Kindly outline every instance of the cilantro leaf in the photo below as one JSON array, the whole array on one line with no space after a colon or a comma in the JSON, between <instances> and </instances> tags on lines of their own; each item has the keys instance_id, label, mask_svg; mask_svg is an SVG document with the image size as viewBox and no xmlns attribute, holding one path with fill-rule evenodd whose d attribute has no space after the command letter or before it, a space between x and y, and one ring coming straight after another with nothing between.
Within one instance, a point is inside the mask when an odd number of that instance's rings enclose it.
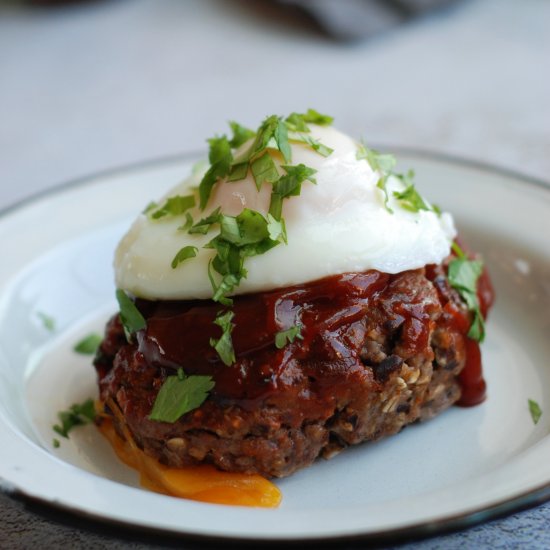
<instances>
[{"instance_id":1,"label":"cilantro leaf","mask_svg":"<svg viewBox=\"0 0 550 550\"><path fill-rule=\"evenodd\" d=\"M202 179L199 185L200 209L204 211L211 193L214 186L218 180L224 177L229 173L233 159L229 142L226 136L212 138L208 140L210 146L209 155L209 160L211 165Z\"/></svg>"},{"instance_id":2,"label":"cilantro leaf","mask_svg":"<svg viewBox=\"0 0 550 550\"><path fill-rule=\"evenodd\" d=\"M387 187L387 180L388 182L389 175L383 175L378 181L376 185L377 188L381 189L384 194L384 205L387 211L391 214L393 214L393 210L389 205L389 193Z\"/></svg>"},{"instance_id":3,"label":"cilantro leaf","mask_svg":"<svg viewBox=\"0 0 550 550\"><path fill-rule=\"evenodd\" d=\"M245 178L248 172L249 164L247 160L238 164L234 164L231 166L227 181L232 182L241 180Z\"/></svg>"},{"instance_id":4,"label":"cilantro leaf","mask_svg":"<svg viewBox=\"0 0 550 550\"><path fill-rule=\"evenodd\" d=\"M146 328L146 321L134 303L123 289L116 289L116 296L120 309L120 317L127 339L130 340L132 334Z\"/></svg>"},{"instance_id":5,"label":"cilantro leaf","mask_svg":"<svg viewBox=\"0 0 550 550\"><path fill-rule=\"evenodd\" d=\"M295 112L290 114L285 120L290 130L300 132L309 132L310 130L306 123L311 123L323 126L330 125L333 121L333 117L321 114L311 108L304 114L297 113Z\"/></svg>"},{"instance_id":6,"label":"cilantro leaf","mask_svg":"<svg viewBox=\"0 0 550 550\"><path fill-rule=\"evenodd\" d=\"M310 128L307 125L303 114L298 113L294 112L285 119L288 129L295 132L309 132Z\"/></svg>"},{"instance_id":7,"label":"cilantro leaf","mask_svg":"<svg viewBox=\"0 0 550 550\"><path fill-rule=\"evenodd\" d=\"M73 350L79 354L90 355L94 355L102 341L102 336L96 333L92 333L82 339L74 346Z\"/></svg>"},{"instance_id":8,"label":"cilantro leaf","mask_svg":"<svg viewBox=\"0 0 550 550\"><path fill-rule=\"evenodd\" d=\"M540 419L542 415L542 411L538 403L532 399L528 399L528 404L530 413L534 424L536 425Z\"/></svg>"},{"instance_id":9,"label":"cilantro leaf","mask_svg":"<svg viewBox=\"0 0 550 550\"><path fill-rule=\"evenodd\" d=\"M465 301L469 311L473 313L473 319L467 336L481 343L485 339L485 326L477 295L477 282L483 270L483 265L481 261L477 260L470 260L464 257L454 259L449 262L448 271L448 280L452 287L456 289L460 296Z\"/></svg>"},{"instance_id":10,"label":"cilantro leaf","mask_svg":"<svg viewBox=\"0 0 550 550\"><path fill-rule=\"evenodd\" d=\"M327 157L333 153L333 149L323 144L311 136L301 133L291 136L293 141L298 141L304 143L308 145L316 152L322 156Z\"/></svg>"},{"instance_id":11,"label":"cilantro leaf","mask_svg":"<svg viewBox=\"0 0 550 550\"><path fill-rule=\"evenodd\" d=\"M405 190L401 192L394 191L393 195L399 202L402 208L412 212L417 212L421 210L430 211L431 209L429 205L428 205L417 191L413 183L414 173L411 169L407 174L400 174L395 176L402 181L406 186Z\"/></svg>"},{"instance_id":12,"label":"cilantro leaf","mask_svg":"<svg viewBox=\"0 0 550 550\"><path fill-rule=\"evenodd\" d=\"M378 151L369 148L363 143L359 145L356 155L357 160L366 160L372 169L372 170L380 172L382 174L390 174L395 166L397 161L393 155L389 154L383 154Z\"/></svg>"},{"instance_id":13,"label":"cilantro leaf","mask_svg":"<svg viewBox=\"0 0 550 550\"><path fill-rule=\"evenodd\" d=\"M211 227L213 225L219 222L221 208L219 207L208 216L200 220L190 228L188 232L191 234L207 234Z\"/></svg>"},{"instance_id":14,"label":"cilantro leaf","mask_svg":"<svg viewBox=\"0 0 550 550\"><path fill-rule=\"evenodd\" d=\"M198 248L194 246L186 246L180 249L172 261L171 266L174 269L181 263L186 260L197 256Z\"/></svg>"},{"instance_id":15,"label":"cilantro leaf","mask_svg":"<svg viewBox=\"0 0 550 550\"><path fill-rule=\"evenodd\" d=\"M142 212L142 214L147 215L158 207L158 205L155 201L151 201L144 209Z\"/></svg>"},{"instance_id":16,"label":"cilantro leaf","mask_svg":"<svg viewBox=\"0 0 550 550\"><path fill-rule=\"evenodd\" d=\"M247 128L242 126L233 120L229 122L233 134L232 138L229 143L231 148L234 149L238 148L251 138L255 136L255 132Z\"/></svg>"},{"instance_id":17,"label":"cilantro leaf","mask_svg":"<svg viewBox=\"0 0 550 550\"><path fill-rule=\"evenodd\" d=\"M186 376L182 369L178 369L178 375L168 376L161 387L156 398L151 412L148 418L154 421L174 423L182 417L186 413L197 408L204 402L207 397L209 392L215 385L211 376L199 375L194 375Z\"/></svg>"},{"instance_id":18,"label":"cilantro leaf","mask_svg":"<svg viewBox=\"0 0 550 550\"><path fill-rule=\"evenodd\" d=\"M185 196L178 195L168 198L162 206L153 211L149 210L148 214L150 218L155 220L169 216L177 216L182 214L195 206L195 197L192 195ZM154 208L156 208L156 204Z\"/></svg>"},{"instance_id":19,"label":"cilantro leaf","mask_svg":"<svg viewBox=\"0 0 550 550\"><path fill-rule=\"evenodd\" d=\"M193 219L190 213L188 211L185 216L186 216L186 220L184 224L176 229L179 231L189 231L193 225Z\"/></svg>"},{"instance_id":20,"label":"cilantro leaf","mask_svg":"<svg viewBox=\"0 0 550 550\"><path fill-rule=\"evenodd\" d=\"M297 339L303 340L303 336L301 335L302 325L298 324L291 327L285 330L276 333L275 338L275 344L278 349L282 349L289 343L293 343Z\"/></svg>"},{"instance_id":21,"label":"cilantro leaf","mask_svg":"<svg viewBox=\"0 0 550 550\"><path fill-rule=\"evenodd\" d=\"M41 320L43 325L45 329L51 332L55 331L55 322L54 318L50 316L43 312L38 311L36 314L39 319Z\"/></svg>"},{"instance_id":22,"label":"cilantro leaf","mask_svg":"<svg viewBox=\"0 0 550 550\"><path fill-rule=\"evenodd\" d=\"M277 127L275 128L274 135L275 140L277 144L279 150L283 156L286 163L291 162L291 158L292 154L289 142L287 126L285 124L282 119L278 119Z\"/></svg>"},{"instance_id":23,"label":"cilantro leaf","mask_svg":"<svg viewBox=\"0 0 550 550\"><path fill-rule=\"evenodd\" d=\"M214 323L222 328L222 334L219 339L211 338L210 341L210 345L214 348L225 365L230 366L236 361L232 342L231 333L234 327L232 320L234 316L234 312L230 310L223 312L219 312L214 322Z\"/></svg>"},{"instance_id":24,"label":"cilantro leaf","mask_svg":"<svg viewBox=\"0 0 550 550\"><path fill-rule=\"evenodd\" d=\"M93 400L90 398L80 404L73 404L68 410L59 412L58 417L60 423L53 426L54 431L63 437L68 438L71 430L77 426L84 425L93 422L96 416L96 414Z\"/></svg>"},{"instance_id":25,"label":"cilantro leaf","mask_svg":"<svg viewBox=\"0 0 550 550\"><path fill-rule=\"evenodd\" d=\"M282 199L292 196L298 196L301 191L301 184L307 180L313 183L316 183L315 179L312 177L317 171L302 164L294 166L281 166L286 171L286 175L282 176L278 181L273 184L273 188L269 210L269 213L277 220L281 220L282 210Z\"/></svg>"},{"instance_id":26,"label":"cilantro leaf","mask_svg":"<svg viewBox=\"0 0 550 550\"><path fill-rule=\"evenodd\" d=\"M322 114L313 109L309 108L306 113L306 114L302 116L306 122L312 123L323 126L331 125L334 119L334 118L328 115Z\"/></svg>"},{"instance_id":27,"label":"cilantro leaf","mask_svg":"<svg viewBox=\"0 0 550 550\"><path fill-rule=\"evenodd\" d=\"M267 151L250 163L251 170L258 190L259 191L264 182L273 183L277 181L280 177L275 164L269 153Z\"/></svg>"},{"instance_id":28,"label":"cilantro leaf","mask_svg":"<svg viewBox=\"0 0 550 550\"><path fill-rule=\"evenodd\" d=\"M269 237L272 241L276 241L283 242L287 245L287 236L285 223L284 218L278 220L268 213L267 216L267 228Z\"/></svg>"},{"instance_id":29,"label":"cilantro leaf","mask_svg":"<svg viewBox=\"0 0 550 550\"><path fill-rule=\"evenodd\" d=\"M281 220L267 219L257 211L245 208L237 217L220 214L217 219L220 229L219 234L206 244L205 248L215 249L217 253L209 265L209 276L213 291L213 300L229 306L232 302L226 296L248 275L244 265L245 258L262 254L286 240L286 233L283 223L274 223ZM221 281L216 282L213 271L222 276Z\"/></svg>"}]
</instances>

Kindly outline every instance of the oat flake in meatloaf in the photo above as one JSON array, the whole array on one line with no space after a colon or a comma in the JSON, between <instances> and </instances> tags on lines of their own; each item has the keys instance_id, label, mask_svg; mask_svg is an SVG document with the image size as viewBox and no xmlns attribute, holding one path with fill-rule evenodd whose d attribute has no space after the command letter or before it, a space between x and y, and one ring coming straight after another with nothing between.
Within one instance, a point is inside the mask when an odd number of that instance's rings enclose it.
<instances>
[{"instance_id":1,"label":"oat flake in meatloaf","mask_svg":"<svg viewBox=\"0 0 550 550\"><path fill-rule=\"evenodd\" d=\"M469 395L470 405L484 398L484 384L476 363L477 343L466 336L471 319L457 292L449 286L445 264L391 275L375 271L334 276L300 286L235 297L233 341L237 359L233 366L224 365L208 341L218 335L213 320L220 306L208 300L156 302L140 300L136 302L148 325L128 344L118 316L112 317L95 361L103 403L113 400L122 412L128 428L139 446L163 463L177 467L207 462L223 470L282 477L310 464L319 456L329 458L347 446L393 434L412 422L428 419L460 400L462 391ZM189 374L210 374L216 383L207 401L172 424L147 419L161 385L180 366ZM297 340L279 350L274 343L274 335L281 325L288 326L301 322L303 340ZM493 299L490 283L485 272L478 281L478 295L484 316Z\"/></svg>"}]
</instances>

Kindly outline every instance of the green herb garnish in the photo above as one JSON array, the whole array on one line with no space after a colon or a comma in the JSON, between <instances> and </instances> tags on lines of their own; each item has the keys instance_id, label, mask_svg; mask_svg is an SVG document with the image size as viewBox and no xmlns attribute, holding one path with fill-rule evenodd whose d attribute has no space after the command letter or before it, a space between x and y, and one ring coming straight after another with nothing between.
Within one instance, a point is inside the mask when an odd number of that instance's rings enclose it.
<instances>
[{"instance_id":1,"label":"green herb garnish","mask_svg":"<svg viewBox=\"0 0 550 550\"><path fill-rule=\"evenodd\" d=\"M57 438L53 438L52 443L53 447L55 448L59 448L60 446L60 442Z\"/></svg>"},{"instance_id":2,"label":"green herb garnish","mask_svg":"<svg viewBox=\"0 0 550 550\"><path fill-rule=\"evenodd\" d=\"M172 261L171 266L174 269L181 263L186 260L197 256L198 248L194 246L186 246L181 249L177 253Z\"/></svg>"},{"instance_id":3,"label":"green herb garnish","mask_svg":"<svg viewBox=\"0 0 550 550\"><path fill-rule=\"evenodd\" d=\"M389 193L387 187L387 183L389 176L390 175L383 175L378 181L376 185L384 194L384 205L387 211L391 214L393 214L393 210L389 205Z\"/></svg>"},{"instance_id":4,"label":"green herb garnish","mask_svg":"<svg viewBox=\"0 0 550 550\"><path fill-rule=\"evenodd\" d=\"M307 144L315 151L319 154L324 157L328 157L333 151L333 149L323 144L318 140L306 134L300 133L292 136L291 141L299 141Z\"/></svg>"},{"instance_id":5,"label":"green herb garnish","mask_svg":"<svg viewBox=\"0 0 550 550\"><path fill-rule=\"evenodd\" d=\"M90 355L94 355L102 341L102 336L96 333L93 333L88 335L81 340L74 346L73 350L79 354Z\"/></svg>"},{"instance_id":6,"label":"green herb garnish","mask_svg":"<svg viewBox=\"0 0 550 550\"><path fill-rule=\"evenodd\" d=\"M146 327L146 321L134 303L123 289L116 289L116 296L120 310L120 318L123 325L126 337L130 342L131 335Z\"/></svg>"},{"instance_id":7,"label":"green herb garnish","mask_svg":"<svg viewBox=\"0 0 550 550\"><path fill-rule=\"evenodd\" d=\"M185 215L186 220L184 224L176 229L179 231L189 231L193 225L193 218L189 212L188 211Z\"/></svg>"},{"instance_id":8,"label":"green herb garnish","mask_svg":"<svg viewBox=\"0 0 550 550\"><path fill-rule=\"evenodd\" d=\"M286 118L285 121L290 130L298 132L309 132L310 128L306 124L311 123L323 126L332 124L333 120L333 117L319 113L313 109L308 109L306 114L293 113Z\"/></svg>"},{"instance_id":9,"label":"green herb garnish","mask_svg":"<svg viewBox=\"0 0 550 550\"><path fill-rule=\"evenodd\" d=\"M142 212L142 214L147 215L158 207L158 205L155 201L151 201L145 208Z\"/></svg>"},{"instance_id":10,"label":"green herb garnish","mask_svg":"<svg viewBox=\"0 0 550 550\"><path fill-rule=\"evenodd\" d=\"M431 209L429 205L428 205L417 191L413 183L414 175L414 171L410 170L405 174L396 175L396 177L402 181L406 186L405 190L401 192L394 191L393 195L404 209L413 212L418 212L421 210L430 211Z\"/></svg>"},{"instance_id":11,"label":"green herb garnish","mask_svg":"<svg viewBox=\"0 0 550 550\"><path fill-rule=\"evenodd\" d=\"M485 325L477 295L477 282L483 270L483 263L478 260L470 260L463 256L450 261L448 268L448 280L452 287L456 289L464 301L465 301L469 311L473 314L473 319L467 336L481 343L485 339Z\"/></svg>"},{"instance_id":12,"label":"green herb garnish","mask_svg":"<svg viewBox=\"0 0 550 550\"><path fill-rule=\"evenodd\" d=\"M53 430L64 438L69 438L69 432L74 428L78 426L88 424L94 421L96 414L93 399L88 399L80 404L74 404L66 411L59 412L58 416L60 423L53 426Z\"/></svg>"},{"instance_id":13,"label":"green herb garnish","mask_svg":"<svg viewBox=\"0 0 550 550\"><path fill-rule=\"evenodd\" d=\"M148 419L155 421L174 423L185 414L197 408L204 402L208 395L208 393L215 385L211 376L197 375L186 376L181 367L175 375L167 377L159 391Z\"/></svg>"},{"instance_id":14,"label":"green herb garnish","mask_svg":"<svg viewBox=\"0 0 550 550\"><path fill-rule=\"evenodd\" d=\"M207 234L210 229L214 224L218 223L221 215L221 208L219 207L208 216L200 220L188 230L190 234Z\"/></svg>"},{"instance_id":15,"label":"green herb garnish","mask_svg":"<svg viewBox=\"0 0 550 550\"><path fill-rule=\"evenodd\" d=\"M245 208L237 217L219 214L217 221L220 227L220 233L204 247L207 248L216 249L216 254L209 267L222 276L221 282L216 282L213 274L209 273L213 289L213 300L229 306L232 302L227 296L247 273L244 267L245 258L262 254L282 242L286 242L286 234L283 223L277 228L274 223L258 212Z\"/></svg>"},{"instance_id":16,"label":"green herb garnish","mask_svg":"<svg viewBox=\"0 0 550 550\"><path fill-rule=\"evenodd\" d=\"M255 132L241 125L234 121L230 121L229 123L233 133L232 139L229 143L232 149L237 149L247 141L256 135Z\"/></svg>"},{"instance_id":17,"label":"green herb garnish","mask_svg":"<svg viewBox=\"0 0 550 550\"><path fill-rule=\"evenodd\" d=\"M271 183L275 183L280 177L275 164L269 153L267 151L250 163L250 167L258 190L259 191L264 182Z\"/></svg>"},{"instance_id":18,"label":"green herb garnish","mask_svg":"<svg viewBox=\"0 0 550 550\"><path fill-rule=\"evenodd\" d=\"M157 208L156 205L148 207L148 211L146 210L150 218L156 220L164 217L181 215L190 209L194 207L196 203L194 195L183 196L177 195L168 198L160 208Z\"/></svg>"},{"instance_id":19,"label":"green herb garnish","mask_svg":"<svg viewBox=\"0 0 550 550\"><path fill-rule=\"evenodd\" d=\"M224 312L219 312L214 322L217 325L222 328L222 334L219 339L211 338L210 340L210 344L216 351L223 362L228 366L232 365L235 361L235 355L233 347L231 335L234 325L232 322L234 315L233 311L229 310Z\"/></svg>"},{"instance_id":20,"label":"green herb garnish","mask_svg":"<svg viewBox=\"0 0 550 550\"><path fill-rule=\"evenodd\" d=\"M357 160L366 160L372 169L379 172L383 175L392 173L397 161L393 155L389 154L383 154L376 150L368 148L363 142L359 147L356 156Z\"/></svg>"},{"instance_id":21,"label":"green herb garnish","mask_svg":"<svg viewBox=\"0 0 550 550\"><path fill-rule=\"evenodd\" d=\"M213 188L217 181L229 174L233 158L230 144L226 136L212 138L208 140L210 146L209 155L210 166L199 184L200 207L201 211L205 208Z\"/></svg>"},{"instance_id":22,"label":"green herb garnish","mask_svg":"<svg viewBox=\"0 0 550 550\"><path fill-rule=\"evenodd\" d=\"M312 177L317 171L302 164L295 166L282 166L287 175L282 176L278 181L274 183L270 203L269 212L275 219L280 220L282 213L282 203L283 199L292 196L296 196L300 195L301 189L301 184L306 180L316 184L316 180Z\"/></svg>"},{"instance_id":23,"label":"green herb garnish","mask_svg":"<svg viewBox=\"0 0 550 550\"><path fill-rule=\"evenodd\" d=\"M276 333L275 338L275 344L278 349L282 349L289 343L293 343L297 339L303 340L303 336L301 335L302 325L295 325L287 329Z\"/></svg>"},{"instance_id":24,"label":"green herb garnish","mask_svg":"<svg viewBox=\"0 0 550 550\"><path fill-rule=\"evenodd\" d=\"M50 316L43 312L38 312L36 313L37 317L41 320L43 325L45 329L51 332L55 331L55 322L54 318Z\"/></svg>"},{"instance_id":25,"label":"green herb garnish","mask_svg":"<svg viewBox=\"0 0 550 550\"><path fill-rule=\"evenodd\" d=\"M532 399L528 399L528 404L530 413L534 424L536 425L542 415L542 411L538 403Z\"/></svg>"}]
</instances>

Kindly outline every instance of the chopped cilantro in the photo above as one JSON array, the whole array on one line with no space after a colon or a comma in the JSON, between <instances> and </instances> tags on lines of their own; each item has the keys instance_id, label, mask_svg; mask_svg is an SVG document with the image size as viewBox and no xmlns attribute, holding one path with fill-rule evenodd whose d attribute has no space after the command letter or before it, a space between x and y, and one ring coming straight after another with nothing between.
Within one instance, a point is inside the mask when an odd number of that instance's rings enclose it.
<instances>
[{"instance_id":1,"label":"chopped cilantro","mask_svg":"<svg viewBox=\"0 0 550 550\"><path fill-rule=\"evenodd\" d=\"M197 256L198 248L194 246L186 246L180 249L172 261L171 266L174 269L181 263L186 260Z\"/></svg>"},{"instance_id":2,"label":"chopped cilantro","mask_svg":"<svg viewBox=\"0 0 550 550\"><path fill-rule=\"evenodd\" d=\"M483 263L478 260L470 260L464 257L454 259L449 262L448 271L448 280L452 287L456 289L462 298L466 303L469 310L473 315L473 319L467 336L481 343L485 339L485 329L483 317L481 313L479 302L477 295L477 282L483 270Z\"/></svg>"},{"instance_id":3,"label":"chopped cilantro","mask_svg":"<svg viewBox=\"0 0 550 550\"><path fill-rule=\"evenodd\" d=\"M309 132L310 130L306 123L311 123L324 126L332 124L333 120L333 117L319 113L313 109L309 109L305 114L293 113L286 118L285 121L290 130L298 132Z\"/></svg>"},{"instance_id":4,"label":"chopped cilantro","mask_svg":"<svg viewBox=\"0 0 550 550\"><path fill-rule=\"evenodd\" d=\"M276 142L279 150L283 156L286 163L292 162L291 161L292 154L291 150L288 137L288 130L286 124L280 118L275 129L274 136Z\"/></svg>"},{"instance_id":5,"label":"chopped cilantro","mask_svg":"<svg viewBox=\"0 0 550 550\"><path fill-rule=\"evenodd\" d=\"M283 242L287 245L287 238L285 222L283 217L278 220L268 213L267 216L267 227L269 238L273 241Z\"/></svg>"},{"instance_id":6,"label":"chopped cilantro","mask_svg":"<svg viewBox=\"0 0 550 550\"><path fill-rule=\"evenodd\" d=\"M296 325L284 330L276 333L275 338L275 344L278 349L282 349L289 343L293 343L297 339L303 340L303 336L301 335L302 325Z\"/></svg>"},{"instance_id":7,"label":"chopped cilantro","mask_svg":"<svg viewBox=\"0 0 550 550\"><path fill-rule=\"evenodd\" d=\"M199 187L200 205L202 211L206 206L212 190L217 181L229 174L233 158L230 144L226 136L212 138L208 140L210 146L209 155L210 167L205 174L200 183Z\"/></svg>"},{"instance_id":8,"label":"chopped cilantro","mask_svg":"<svg viewBox=\"0 0 550 550\"><path fill-rule=\"evenodd\" d=\"M189 234L207 234L211 227L213 225L219 222L221 210L220 206L210 214L210 215L200 220L189 229Z\"/></svg>"},{"instance_id":9,"label":"chopped cilantro","mask_svg":"<svg viewBox=\"0 0 550 550\"><path fill-rule=\"evenodd\" d=\"M68 438L71 430L77 426L88 424L94 421L96 414L93 399L88 399L80 404L73 404L68 410L59 412L58 416L60 423L53 426L54 431L63 437Z\"/></svg>"},{"instance_id":10,"label":"chopped cilantro","mask_svg":"<svg viewBox=\"0 0 550 550\"><path fill-rule=\"evenodd\" d=\"M134 303L124 290L120 289L116 289L116 296L120 309L120 317L127 339L130 340L132 334L146 328L146 321Z\"/></svg>"},{"instance_id":11,"label":"chopped cilantro","mask_svg":"<svg viewBox=\"0 0 550 550\"><path fill-rule=\"evenodd\" d=\"M309 135L301 133L299 133L292 136L291 140L299 141L305 143L311 147L315 151L323 157L327 157L333 153L333 149L323 144L318 140Z\"/></svg>"},{"instance_id":12,"label":"chopped cilantro","mask_svg":"<svg viewBox=\"0 0 550 550\"><path fill-rule=\"evenodd\" d=\"M96 333L91 333L79 341L74 347L74 351L80 354L89 355L94 355L102 341L102 336Z\"/></svg>"},{"instance_id":13,"label":"chopped cilantro","mask_svg":"<svg viewBox=\"0 0 550 550\"><path fill-rule=\"evenodd\" d=\"M259 191L264 182L273 183L277 181L280 177L275 164L269 153L266 151L250 163L251 170L258 190Z\"/></svg>"},{"instance_id":14,"label":"chopped cilantro","mask_svg":"<svg viewBox=\"0 0 550 550\"><path fill-rule=\"evenodd\" d=\"M286 171L286 175L282 176L277 182L273 184L273 188L269 212L275 219L280 220L282 213L282 199L292 196L298 196L301 191L301 184L307 180L313 183L316 183L315 179L312 177L317 171L302 164L295 166L281 166Z\"/></svg>"},{"instance_id":15,"label":"chopped cilantro","mask_svg":"<svg viewBox=\"0 0 550 550\"><path fill-rule=\"evenodd\" d=\"M241 163L232 165L228 177L228 182L232 182L241 180L245 178L248 172L249 165L248 161L246 161Z\"/></svg>"},{"instance_id":16,"label":"chopped cilantro","mask_svg":"<svg viewBox=\"0 0 550 550\"><path fill-rule=\"evenodd\" d=\"M188 211L185 215L186 219L185 223L181 226L177 228L179 232L180 231L189 231L193 225L193 219L190 213Z\"/></svg>"},{"instance_id":17,"label":"chopped cilantro","mask_svg":"<svg viewBox=\"0 0 550 550\"><path fill-rule=\"evenodd\" d=\"M232 301L226 297L240 282L247 274L244 264L245 258L262 254L280 243L285 242L286 234L283 230L283 224L278 228L260 213L250 209L244 209L237 217L219 214L217 221L220 226L220 232L204 247L215 249L216 254L209 267L209 275L213 290L213 300L218 301L226 305L230 305ZM222 280L217 283L211 273L210 268L222 276ZM275 232L279 238L276 239L270 238Z\"/></svg>"},{"instance_id":18,"label":"chopped cilantro","mask_svg":"<svg viewBox=\"0 0 550 550\"><path fill-rule=\"evenodd\" d=\"M231 333L234 327L232 320L235 314L230 310L219 312L214 322L217 325L222 328L222 334L219 339L211 338L210 340L210 344L216 351L223 362L228 366L232 365L235 361L235 355L232 342Z\"/></svg>"},{"instance_id":19,"label":"chopped cilantro","mask_svg":"<svg viewBox=\"0 0 550 550\"><path fill-rule=\"evenodd\" d=\"M409 170L407 174L396 175L396 177L402 181L406 186L405 190L401 192L394 191L393 195L398 201L402 208L412 212L417 212L421 210L431 211L430 205L428 205L417 191L413 183L414 175L413 171Z\"/></svg>"},{"instance_id":20,"label":"chopped cilantro","mask_svg":"<svg viewBox=\"0 0 550 550\"><path fill-rule=\"evenodd\" d=\"M155 209L158 208L158 204L154 201L151 201L145 208L142 212L145 215L147 215Z\"/></svg>"},{"instance_id":21,"label":"chopped cilantro","mask_svg":"<svg viewBox=\"0 0 550 550\"><path fill-rule=\"evenodd\" d=\"M383 154L378 151L368 148L363 142L359 147L356 156L357 160L366 160L372 169L381 173L382 175L391 173L396 164L396 160L394 156L390 154Z\"/></svg>"},{"instance_id":22,"label":"chopped cilantro","mask_svg":"<svg viewBox=\"0 0 550 550\"><path fill-rule=\"evenodd\" d=\"M53 438L52 443L53 447L55 448L59 448L60 446L60 442L57 438Z\"/></svg>"},{"instance_id":23,"label":"chopped cilantro","mask_svg":"<svg viewBox=\"0 0 550 550\"><path fill-rule=\"evenodd\" d=\"M333 117L320 113L313 109L309 108L305 115L301 115L306 122L312 123L323 126L327 125L331 125L334 119Z\"/></svg>"},{"instance_id":24,"label":"chopped cilantro","mask_svg":"<svg viewBox=\"0 0 550 550\"><path fill-rule=\"evenodd\" d=\"M177 216L182 214L194 207L196 203L193 195L184 196L176 195L167 199L163 205L159 208L155 206L149 208L148 214L150 218L155 220L169 216Z\"/></svg>"},{"instance_id":25,"label":"chopped cilantro","mask_svg":"<svg viewBox=\"0 0 550 550\"><path fill-rule=\"evenodd\" d=\"M458 258L465 259L466 257L465 253L464 252L461 248L456 241L453 241L451 247L454 253L455 253Z\"/></svg>"},{"instance_id":26,"label":"chopped cilantro","mask_svg":"<svg viewBox=\"0 0 550 550\"><path fill-rule=\"evenodd\" d=\"M197 375L186 376L183 369L179 368L176 375L167 377L160 389L155 400L149 419L154 421L174 423L185 414L197 408L204 402L207 397L209 392L215 385L211 376Z\"/></svg>"},{"instance_id":27,"label":"chopped cilantro","mask_svg":"<svg viewBox=\"0 0 550 550\"><path fill-rule=\"evenodd\" d=\"M384 205L387 211L391 214L393 214L393 210L389 205L389 195L387 187L387 183L389 175L384 175L378 180L377 185L376 183L377 188L381 189L384 194Z\"/></svg>"},{"instance_id":28,"label":"chopped cilantro","mask_svg":"<svg viewBox=\"0 0 550 550\"><path fill-rule=\"evenodd\" d=\"M540 419L543 413L538 403L532 399L528 399L528 404L530 413L534 424L536 425Z\"/></svg>"},{"instance_id":29,"label":"chopped cilantro","mask_svg":"<svg viewBox=\"0 0 550 550\"><path fill-rule=\"evenodd\" d=\"M247 141L255 136L255 132L247 128L242 126L233 120L229 122L233 134L232 138L229 143L232 149L238 148L242 145Z\"/></svg>"},{"instance_id":30,"label":"chopped cilantro","mask_svg":"<svg viewBox=\"0 0 550 550\"><path fill-rule=\"evenodd\" d=\"M37 317L41 320L43 325L45 329L51 332L55 331L55 322L54 318L50 316L43 312L38 312L36 313Z\"/></svg>"}]
</instances>

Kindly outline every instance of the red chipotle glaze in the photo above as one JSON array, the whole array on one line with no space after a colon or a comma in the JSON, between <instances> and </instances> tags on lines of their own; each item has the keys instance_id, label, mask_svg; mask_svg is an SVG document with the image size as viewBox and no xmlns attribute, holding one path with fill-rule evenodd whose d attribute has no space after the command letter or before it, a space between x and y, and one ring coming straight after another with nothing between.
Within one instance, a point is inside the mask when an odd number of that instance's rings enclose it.
<instances>
[{"instance_id":1,"label":"red chipotle glaze","mask_svg":"<svg viewBox=\"0 0 550 550\"><path fill-rule=\"evenodd\" d=\"M429 348L435 318L450 330L466 335L469 328L469 318L465 307L457 299L440 267L430 265L424 273L433 282L442 305L435 304L423 295L416 299L405 298L406 289L395 287L396 276L374 271L334 276L300 286L236 297L233 306L235 327L232 335L237 361L231 366L223 365L209 340L221 336L221 329L212 323L221 306L209 301L136 302L147 320L147 329L138 335L138 349L147 364L171 370L182 367L187 374L208 374L214 376L215 386L211 395L214 400L235 401L241 407L250 408L280 388L293 386L295 374L294 362L300 363L300 376L306 375L311 382L319 381L314 393L318 397L338 391L338 377L374 377L373 383L391 373L391 365L387 361L381 366L366 360L361 345L369 328L369 316L385 318L384 326L391 339L399 341L400 355L406 359ZM456 352L466 364L459 376L462 393L459 404L465 406L478 404L485 398L485 383L482 376L478 343L468 338ZM302 326L300 342L277 350L274 343L276 333L298 324ZM488 276L484 274L480 279L478 291L484 316L492 302L493 294Z\"/></svg>"}]
</instances>

